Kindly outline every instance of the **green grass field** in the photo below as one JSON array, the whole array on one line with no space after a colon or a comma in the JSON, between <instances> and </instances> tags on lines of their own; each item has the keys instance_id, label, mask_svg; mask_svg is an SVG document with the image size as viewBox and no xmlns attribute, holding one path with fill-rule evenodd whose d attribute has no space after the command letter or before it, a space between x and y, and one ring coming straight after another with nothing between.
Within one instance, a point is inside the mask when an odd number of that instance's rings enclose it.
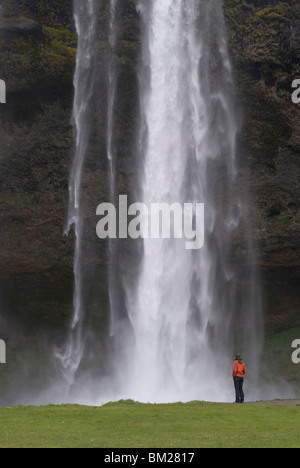
<instances>
[{"instance_id":1,"label":"green grass field","mask_svg":"<svg viewBox=\"0 0 300 468\"><path fill-rule=\"evenodd\" d=\"M36 407L18 407L0 408L0 448L150 448L154 449L195 448L300 448L300 401L275 402L239 405L193 402L186 404L174 404L150 405L128 402L110 403L102 407L90 407L71 405Z\"/></svg>"}]
</instances>

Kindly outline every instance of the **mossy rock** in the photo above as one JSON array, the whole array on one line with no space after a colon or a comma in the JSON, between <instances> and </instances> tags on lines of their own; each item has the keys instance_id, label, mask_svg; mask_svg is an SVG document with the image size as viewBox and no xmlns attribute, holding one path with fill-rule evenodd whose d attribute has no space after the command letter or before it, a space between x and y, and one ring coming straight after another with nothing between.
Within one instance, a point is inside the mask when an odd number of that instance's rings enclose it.
<instances>
[{"instance_id":1,"label":"mossy rock","mask_svg":"<svg viewBox=\"0 0 300 468\"><path fill-rule=\"evenodd\" d=\"M68 84L72 85L73 75L76 59L76 36L69 30L60 26L56 28L45 26L43 27L30 20L20 23L15 19L10 18L6 24L10 23L9 29L5 28L4 37L0 42L0 58L1 78L6 81L8 94L28 89L33 90L36 86L36 92L39 88L51 87L55 87L59 90L63 85ZM16 24L22 24L23 26L16 30ZM38 37L31 32L39 31Z\"/></svg>"}]
</instances>

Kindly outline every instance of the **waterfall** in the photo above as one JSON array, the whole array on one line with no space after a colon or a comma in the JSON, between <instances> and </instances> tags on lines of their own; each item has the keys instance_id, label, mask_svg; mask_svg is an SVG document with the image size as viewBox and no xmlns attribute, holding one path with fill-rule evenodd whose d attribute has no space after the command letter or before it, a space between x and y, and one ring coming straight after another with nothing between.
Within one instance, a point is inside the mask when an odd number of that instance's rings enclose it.
<instances>
[{"instance_id":1,"label":"waterfall","mask_svg":"<svg viewBox=\"0 0 300 468\"><path fill-rule=\"evenodd\" d=\"M112 367L110 375L104 375L105 399L126 398L153 402L197 399L231 401L233 392L231 374L234 352L243 352L252 369L250 381L255 388L256 365L260 351L261 309L248 218L247 193L240 188L236 145L239 128L233 73L226 44L226 33L221 0L139 0L137 7L141 22L141 51L138 71L140 120L132 146L137 149L134 168L138 167L136 192L140 202L149 207L154 203L189 204L196 210L198 202L205 205L205 241L202 250L185 249L185 239L145 239L130 245L134 252L134 269L122 256L122 245L118 239L111 239L108 244L108 287L110 321L106 368ZM78 51L74 83L75 89L73 118L75 134L75 148L70 180L70 202L66 234L74 226L75 234L74 277L74 312L65 348L57 354L70 389L76 381L76 375L85 353L85 308L83 304L83 212L81 194L85 160L91 133L91 109L94 96L95 75L100 74L96 58L97 0L75 1L74 12L78 37ZM111 0L107 32L108 56L105 73L107 101L98 106L106 108L106 127L97 130L105 136L110 201L115 204L118 194L118 151L115 133L118 97L118 81L117 50L120 39L118 1ZM101 400L102 380L91 374L84 382L85 386L97 384L95 394ZM237 255L236 245L242 245L243 255Z\"/></svg>"},{"instance_id":2,"label":"waterfall","mask_svg":"<svg viewBox=\"0 0 300 468\"><path fill-rule=\"evenodd\" d=\"M107 67L108 83L108 89L107 93L108 97L107 114L107 133L106 137L107 143L107 156L109 164L109 174L110 202L115 204L116 196L116 150L114 142L114 127L116 92L117 94L117 71L116 56L118 37L116 30L116 20L118 1L116 0L111 0L110 5L108 40L109 46L109 58ZM115 273L117 257L116 244L113 240L109 240L109 253L110 259L108 276L109 274L109 296L111 316L110 317L110 334L113 335L115 330L115 311L117 307L116 305L114 292L117 287L115 280Z\"/></svg>"},{"instance_id":3,"label":"waterfall","mask_svg":"<svg viewBox=\"0 0 300 468\"><path fill-rule=\"evenodd\" d=\"M141 202L148 206L154 203L205 203L205 245L201 251L188 251L179 239L144 239L137 287L127 289L128 314L134 330L135 344L124 380L125 389L132 398L144 401L162 401L195 399L232 400L231 367L236 346L240 346L247 360L254 364L259 356L260 307L254 269L251 265L252 250L246 227L243 232L247 253L242 268L244 279L238 266L234 264L234 239L247 216L247 206L236 185L237 174L236 145L238 126L234 97L234 80L227 49L225 30L221 1L177 0L141 0L138 5L143 25L142 58L139 72L141 119L139 136L139 158L143 161L140 176Z\"/></svg>"},{"instance_id":4,"label":"waterfall","mask_svg":"<svg viewBox=\"0 0 300 468\"><path fill-rule=\"evenodd\" d=\"M65 234L68 235L72 227L74 227L75 235L74 274L74 311L65 348L57 353L57 357L61 364L65 377L70 387L74 382L76 373L83 357L84 347L83 320L84 320L82 267L83 255L82 248L83 222L81 200L81 193L85 159L89 143L91 129L90 124L91 102L93 95L93 88L95 68L95 38L97 21L96 10L96 0L87 0L83 2L79 0L74 0L74 16L78 40L76 67L74 78L74 86L75 92L73 110L73 124L75 139L75 149L69 184L69 212Z\"/></svg>"}]
</instances>

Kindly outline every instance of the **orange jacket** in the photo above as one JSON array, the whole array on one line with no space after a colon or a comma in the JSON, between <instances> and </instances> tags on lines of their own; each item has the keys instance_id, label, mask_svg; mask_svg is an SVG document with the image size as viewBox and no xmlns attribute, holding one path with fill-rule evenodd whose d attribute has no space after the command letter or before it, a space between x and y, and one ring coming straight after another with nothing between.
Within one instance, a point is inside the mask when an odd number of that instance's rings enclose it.
<instances>
[{"instance_id":1,"label":"orange jacket","mask_svg":"<svg viewBox=\"0 0 300 468\"><path fill-rule=\"evenodd\" d=\"M233 372L232 376L235 377L244 377L244 376L246 373L246 367L243 361L235 361L233 365Z\"/></svg>"}]
</instances>

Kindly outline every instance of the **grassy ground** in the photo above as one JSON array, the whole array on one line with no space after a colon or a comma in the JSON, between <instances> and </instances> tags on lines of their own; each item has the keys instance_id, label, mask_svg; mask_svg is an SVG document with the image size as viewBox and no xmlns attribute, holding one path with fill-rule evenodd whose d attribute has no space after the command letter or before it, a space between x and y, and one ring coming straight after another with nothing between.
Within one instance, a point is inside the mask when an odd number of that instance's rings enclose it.
<instances>
[{"instance_id":1,"label":"grassy ground","mask_svg":"<svg viewBox=\"0 0 300 468\"><path fill-rule=\"evenodd\" d=\"M233 447L250 448L267 448L271 447L282 448L300 448L300 401L272 402L240 405L216 404L193 402L186 404L154 405L140 404L129 401L108 404L102 407L87 407L72 405L37 407L13 407L0 409L0 448L150 448L229 448Z\"/></svg>"}]
</instances>

